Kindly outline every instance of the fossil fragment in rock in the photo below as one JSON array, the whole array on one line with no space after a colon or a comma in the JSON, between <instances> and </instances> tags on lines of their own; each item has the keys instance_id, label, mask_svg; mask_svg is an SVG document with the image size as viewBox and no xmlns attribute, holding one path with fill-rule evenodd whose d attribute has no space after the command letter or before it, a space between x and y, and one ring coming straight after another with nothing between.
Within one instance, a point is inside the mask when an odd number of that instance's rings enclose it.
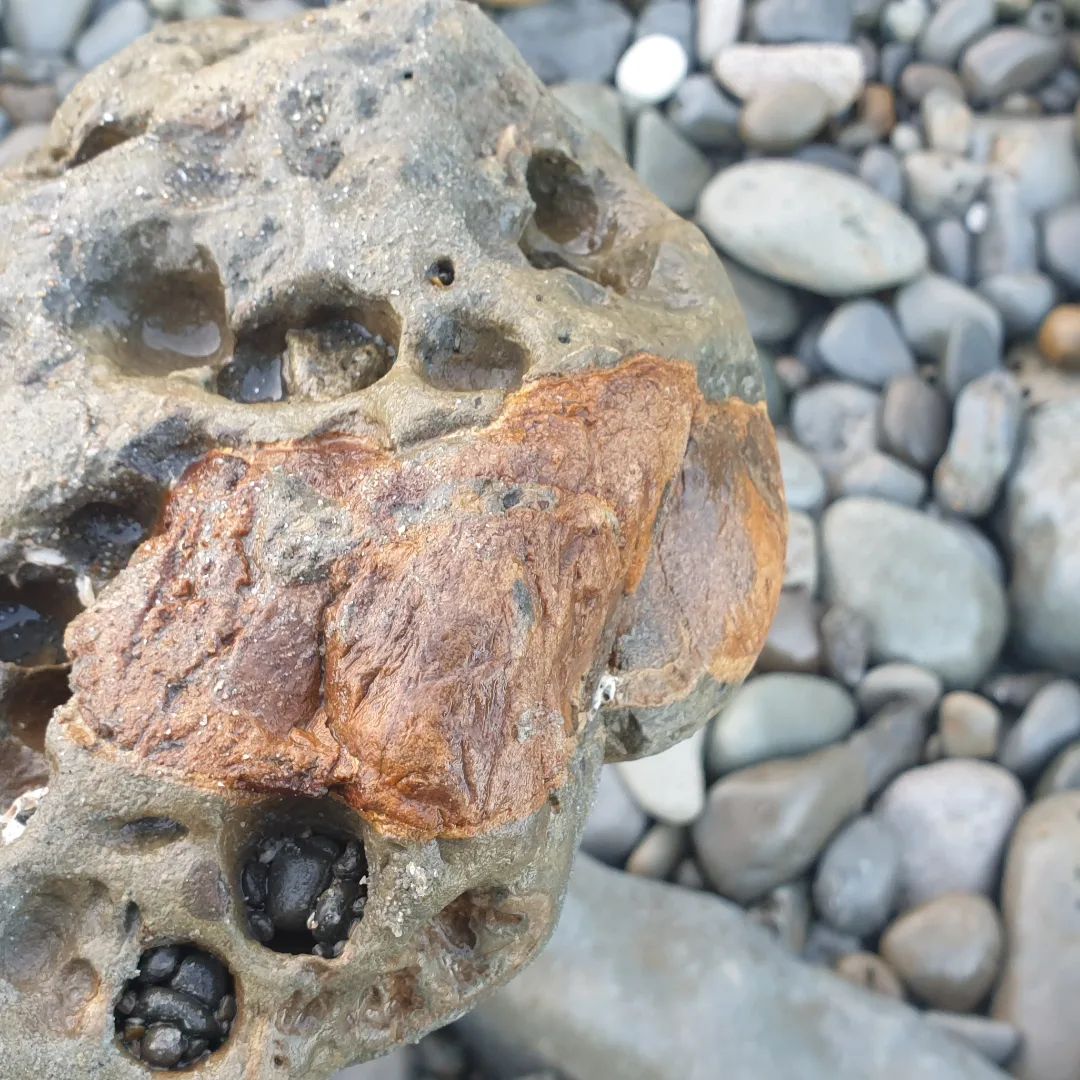
<instances>
[{"instance_id":1,"label":"fossil fragment in rock","mask_svg":"<svg viewBox=\"0 0 1080 1080\"><path fill-rule=\"evenodd\" d=\"M14 255L0 264L0 331L9 360L0 379L0 574L67 602L52 613L20 596L0 596L19 642L0 638L0 706L10 731L21 686L54 672L35 710L38 772L7 795L44 785L40 738L47 716L48 790L0 854L0 1055L17 1076L131 1078L196 1062L206 1078L321 1077L446 1022L528 962L550 934L601 762L655 753L700 728L755 662L781 585L785 531L778 465L752 345L720 263L699 231L655 202L607 147L565 114L476 7L447 0L348 4L269 26L224 20L162 27L85 79L64 102L42 153L0 181L0 220ZM64 704L55 683L70 661L72 698Z\"/></svg>"}]
</instances>

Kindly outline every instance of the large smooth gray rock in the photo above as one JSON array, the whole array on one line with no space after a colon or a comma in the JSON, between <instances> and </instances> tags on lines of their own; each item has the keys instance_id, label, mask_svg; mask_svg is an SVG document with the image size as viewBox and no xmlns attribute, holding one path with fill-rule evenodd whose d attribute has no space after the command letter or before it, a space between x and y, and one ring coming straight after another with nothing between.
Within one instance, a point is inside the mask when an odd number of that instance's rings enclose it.
<instances>
[{"instance_id":1,"label":"large smooth gray rock","mask_svg":"<svg viewBox=\"0 0 1080 1080\"><path fill-rule=\"evenodd\" d=\"M938 673L948 686L972 687L986 674L1001 647L1006 628L1006 604L1002 587L961 535L947 525L907 508L881 500L851 497L835 502L822 518L821 545L824 594L829 602L844 604L863 614L872 626L872 653L878 660L903 660L923 665Z\"/></svg>"},{"instance_id":2,"label":"large smooth gray rock","mask_svg":"<svg viewBox=\"0 0 1080 1080\"><path fill-rule=\"evenodd\" d=\"M1001 1080L1001 1072L897 1002L867 993L822 970L802 964L733 906L715 897L612 872L579 857L558 930L535 964L461 1023L462 1028L499 1080L522 1074L506 1046L513 1043L576 1078L632 1077L636 1080L715 1080L719 1074L737 1080L910 1080L913 1076L947 1080Z\"/></svg>"},{"instance_id":3,"label":"large smooth gray rock","mask_svg":"<svg viewBox=\"0 0 1080 1080\"><path fill-rule=\"evenodd\" d=\"M1002 901L1007 943L1004 971L993 1002L992 1015L1015 1025L1021 1033L1021 1045L1011 1071L1020 1080L1071 1080L1080 1075L1080 1026L1076 1022L1075 1004L1080 994L1080 878L1075 870L1080 849L1080 790L1056 794L1036 802L1021 818L1009 847L1002 890Z\"/></svg>"},{"instance_id":4,"label":"large smooth gray rock","mask_svg":"<svg viewBox=\"0 0 1080 1080\"><path fill-rule=\"evenodd\" d=\"M1007 484L1005 499L1005 537L1013 562L1011 589L1013 639L1019 651L1031 662L1068 672L1080 669L1080 467L1080 397L1045 404L1030 413L1017 465Z\"/></svg>"},{"instance_id":5,"label":"large smooth gray rock","mask_svg":"<svg viewBox=\"0 0 1080 1080\"><path fill-rule=\"evenodd\" d=\"M926 268L927 245L915 223L894 205L861 181L818 165L782 160L753 160L722 170L704 189L697 214L702 227L724 251L763 274L826 296L848 296L872 292L908 281Z\"/></svg>"}]
</instances>

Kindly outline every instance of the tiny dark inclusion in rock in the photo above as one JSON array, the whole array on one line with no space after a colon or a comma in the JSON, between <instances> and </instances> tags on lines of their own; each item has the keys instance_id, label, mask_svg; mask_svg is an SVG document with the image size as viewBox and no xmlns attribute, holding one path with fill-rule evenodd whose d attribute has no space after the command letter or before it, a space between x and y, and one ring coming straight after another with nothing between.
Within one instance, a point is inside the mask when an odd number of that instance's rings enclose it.
<instances>
[{"instance_id":1,"label":"tiny dark inclusion in rock","mask_svg":"<svg viewBox=\"0 0 1080 1080\"><path fill-rule=\"evenodd\" d=\"M351 929L363 914L367 893L367 865L362 845L355 839L344 841L306 830L296 835L270 837L262 841L242 869L241 884L253 936L277 952L310 953L327 958L340 956Z\"/></svg>"},{"instance_id":2,"label":"tiny dark inclusion in rock","mask_svg":"<svg viewBox=\"0 0 1080 1080\"><path fill-rule=\"evenodd\" d=\"M130 1053L150 1066L161 1069L184 1069L198 1062L221 1047L227 1038L236 1013L236 1001L232 978L225 966L215 957L190 945L169 945L151 948L141 956L137 975L127 982L115 1008L115 1022L118 1038Z\"/></svg>"},{"instance_id":3,"label":"tiny dark inclusion in rock","mask_svg":"<svg viewBox=\"0 0 1080 1080\"><path fill-rule=\"evenodd\" d=\"M61 655L60 632L53 621L25 604L16 602L0 602L0 661L29 666L56 663Z\"/></svg>"}]
</instances>

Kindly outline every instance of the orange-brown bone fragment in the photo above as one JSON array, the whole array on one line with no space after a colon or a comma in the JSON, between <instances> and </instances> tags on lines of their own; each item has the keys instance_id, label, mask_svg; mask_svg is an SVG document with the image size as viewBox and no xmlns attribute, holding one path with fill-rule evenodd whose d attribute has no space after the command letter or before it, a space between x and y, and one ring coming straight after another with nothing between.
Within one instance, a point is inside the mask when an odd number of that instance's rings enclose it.
<instances>
[{"instance_id":1,"label":"orange-brown bone fragment","mask_svg":"<svg viewBox=\"0 0 1080 1080\"><path fill-rule=\"evenodd\" d=\"M509 397L496 423L393 454L364 439L343 436L208 455L176 488L160 531L67 634L81 737L206 784L317 794L332 788L388 835L468 837L529 815L562 783L587 709L585 678L604 660L640 585L685 610L687 664L726 679L744 676L763 641L779 586L783 530L775 450L764 409L734 399L713 406L702 401L691 365L638 355L605 372L537 380Z\"/></svg>"}]
</instances>

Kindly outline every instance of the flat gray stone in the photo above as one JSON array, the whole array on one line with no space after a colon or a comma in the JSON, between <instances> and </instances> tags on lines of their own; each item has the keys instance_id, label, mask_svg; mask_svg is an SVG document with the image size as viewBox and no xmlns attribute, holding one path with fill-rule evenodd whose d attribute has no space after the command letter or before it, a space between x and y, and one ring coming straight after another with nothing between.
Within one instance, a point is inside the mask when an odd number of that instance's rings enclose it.
<instances>
[{"instance_id":1,"label":"flat gray stone","mask_svg":"<svg viewBox=\"0 0 1080 1080\"><path fill-rule=\"evenodd\" d=\"M845 745L840 744L801 758L768 761L725 776L710 788L704 814L691 827L694 843L704 874L720 894L743 904L753 902L775 887L798 876L811 866L837 829L861 810L867 796L864 772L858 755Z\"/></svg>"},{"instance_id":2,"label":"flat gray stone","mask_svg":"<svg viewBox=\"0 0 1080 1080\"><path fill-rule=\"evenodd\" d=\"M860 158L858 168L858 177L883 197L896 204L901 203L904 193L904 183L902 167L899 159L895 153L887 147L879 145L872 145L866 149Z\"/></svg>"},{"instance_id":3,"label":"flat gray stone","mask_svg":"<svg viewBox=\"0 0 1080 1080\"><path fill-rule=\"evenodd\" d=\"M1057 287L1051 278L1042 273L999 274L983 279L978 286L978 292L990 302L1001 316L1007 337L1011 339L1026 338L1033 336L1058 299Z\"/></svg>"},{"instance_id":4,"label":"flat gray stone","mask_svg":"<svg viewBox=\"0 0 1080 1080\"><path fill-rule=\"evenodd\" d=\"M965 51L961 65L961 72L965 85L973 99L980 101L994 101L1016 92L1032 88L1053 73L1063 58L1064 42L1059 38L1051 38L1020 27L1006 27L995 30L968 47Z\"/></svg>"},{"instance_id":5,"label":"flat gray stone","mask_svg":"<svg viewBox=\"0 0 1080 1080\"><path fill-rule=\"evenodd\" d=\"M757 663L757 670L761 672L790 672L815 673L820 665L822 644L818 629L816 604L806 589L783 589L776 613Z\"/></svg>"},{"instance_id":6,"label":"flat gray stone","mask_svg":"<svg viewBox=\"0 0 1080 1080\"><path fill-rule=\"evenodd\" d=\"M781 437L777 441L786 500L790 508L813 514L821 510L826 500L826 486L823 474L812 456L791 440Z\"/></svg>"},{"instance_id":7,"label":"flat gray stone","mask_svg":"<svg viewBox=\"0 0 1080 1080\"><path fill-rule=\"evenodd\" d=\"M780 160L746 161L722 171L706 186L699 208L699 222L721 249L761 273L823 295L842 296L877 291L913 278L926 267L927 246L916 225L892 204L860 181L819 166Z\"/></svg>"},{"instance_id":8,"label":"flat gray stone","mask_svg":"<svg viewBox=\"0 0 1080 1080\"><path fill-rule=\"evenodd\" d=\"M1014 1026L1005 1022L977 1015L966 1015L927 1009L922 1015L925 1020L977 1052L993 1064L1004 1065L1010 1061L1019 1044L1019 1033Z\"/></svg>"},{"instance_id":9,"label":"flat gray stone","mask_svg":"<svg viewBox=\"0 0 1080 1080\"><path fill-rule=\"evenodd\" d=\"M973 252L972 236L959 218L949 217L929 223L926 231L930 249L931 266L936 270L962 284L968 284L972 276Z\"/></svg>"},{"instance_id":10,"label":"flat gray stone","mask_svg":"<svg viewBox=\"0 0 1080 1080\"><path fill-rule=\"evenodd\" d=\"M904 156L904 167L907 196L906 205L910 212L921 221L928 222L943 216L962 216L982 189L987 177L986 167L959 155L935 150L918 150Z\"/></svg>"},{"instance_id":11,"label":"flat gray stone","mask_svg":"<svg viewBox=\"0 0 1080 1080\"><path fill-rule=\"evenodd\" d=\"M957 98L954 93L943 87L931 89L921 101L920 111L929 146L936 151L963 155L969 151L973 128L973 114L967 103Z\"/></svg>"},{"instance_id":12,"label":"flat gray stone","mask_svg":"<svg viewBox=\"0 0 1080 1080\"><path fill-rule=\"evenodd\" d=\"M856 691L858 705L864 714L873 715L886 705L898 702L909 702L918 706L926 717L934 710L943 694L943 685L939 676L932 671L914 664L898 662L891 662L872 668L862 679Z\"/></svg>"},{"instance_id":13,"label":"flat gray stone","mask_svg":"<svg viewBox=\"0 0 1080 1080\"><path fill-rule=\"evenodd\" d=\"M796 395L791 410L792 431L800 445L811 452L829 480L838 480L844 469L877 446L881 424L881 396L870 389L845 382L828 381L815 384Z\"/></svg>"},{"instance_id":14,"label":"flat gray stone","mask_svg":"<svg viewBox=\"0 0 1080 1080\"><path fill-rule=\"evenodd\" d=\"M801 320L801 306L792 290L743 266L729 258L723 258L724 267L755 342L768 345L778 345L792 337L799 328Z\"/></svg>"},{"instance_id":15,"label":"flat gray stone","mask_svg":"<svg viewBox=\"0 0 1080 1080\"><path fill-rule=\"evenodd\" d=\"M852 34L854 13L852 0L758 0L751 9L750 26L755 38L766 43L819 42L847 42Z\"/></svg>"},{"instance_id":16,"label":"flat gray stone","mask_svg":"<svg viewBox=\"0 0 1080 1080\"><path fill-rule=\"evenodd\" d=\"M874 797L893 778L915 765L921 760L926 740L926 711L920 705L910 701L895 701L885 705L875 713L871 719L850 738L849 744L863 762L869 796Z\"/></svg>"},{"instance_id":17,"label":"flat gray stone","mask_svg":"<svg viewBox=\"0 0 1080 1080\"><path fill-rule=\"evenodd\" d=\"M1002 357L1000 348L984 322L961 318L950 331L941 365L941 382L950 397L956 398L964 388L976 380L1000 370L1002 366Z\"/></svg>"},{"instance_id":18,"label":"flat gray stone","mask_svg":"<svg viewBox=\"0 0 1080 1080\"><path fill-rule=\"evenodd\" d=\"M668 118L686 137L704 150L734 150L741 147L738 125L741 108L740 104L720 90L710 75L703 73L690 74L678 88L666 108Z\"/></svg>"},{"instance_id":19,"label":"flat gray stone","mask_svg":"<svg viewBox=\"0 0 1080 1080\"><path fill-rule=\"evenodd\" d=\"M641 10L635 25L634 36L638 39L653 34L662 34L673 38L680 43L688 56L692 53L693 47L695 12L690 0L650 0Z\"/></svg>"},{"instance_id":20,"label":"flat gray stone","mask_svg":"<svg viewBox=\"0 0 1080 1080\"><path fill-rule=\"evenodd\" d=\"M948 66L952 66L966 46L993 26L995 17L995 0L944 0L931 17L923 29L918 42L918 53L925 61Z\"/></svg>"},{"instance_id":21,"label":"flat gray stone","mask_svg":"<svg viewBox=\"0 0 1080 1080\"><path fill-rule=\"evenodd\" d=\"M87 17L93 0L9 0L3 6L3 26L8 43L21 52L36 54L57 54L65 52L69 48Z\"/></svg>"},{"instance_id":22,"label":"flat gray stone","mask_svg":"<svg viewBox=\"0 0 1080 1080\"><path fill-rule=\"evenodd\" d=\"M634 801L651 817L665 824L682 825L694 820L703 810L705 799L705 783L703 754L704 732L700 731L655 755L618 763L615 768Z\"/></svg>"},{"instance_id":23,"label":"flat gray stone","mask_svg":"<svg viewBox=\"0 0 1080 1080\"><path fill-rule=\"evenodd\" d=\"M611 80L617 62L630 40L633 29L633 20L629 12L616 0L550 0L541 6L526 6L503 13L498 21L501 29L508 36L540 78L547 83L559 83L571 80L581 80L602 83Z\"/></svg>"},{"instance_id":24,"label":"flat gray stone","mask_svg":"<svg viewBox=\"0 0 1080 1080\"><path fill-rule=\"evenodd\" d=\"M1033 804L1022 817L1010 843L1002 887L1002 908L1008 944L1003 974L992 1004L992 1017L1013 1024L1020 1034L1020 1046L1011 1064L1013 1075L1031 1080L1065 1080L1080 1074L1080 1030L1072 1006L1080 993L1080 877L1076 874L1077 853L1080 849L1080 791L1054 794Z\"/></svg>"},{"instance_id":25,"label":"flat gray stone","mask_svg":"<svg viewBox=\"0 0 1080 1080\"><path fill-rule=\"evenodd\" d=\"M697 7L698 18L697 27L697 48L698 58L702 66L708 67L721 49L734 43L738 37L743 18L744 8L744 0L699 0Z\"/></svg>"},{"instance_id":26,"label":"flat gray stone","mask_svg":"<svg viewBox=\"0 0 1080 1080\"><path fill-rule=\"evenodd\" d=\"M1019 385L1010 371L996 371L976 379L961 390L955 405L952 431L947 449L934 472L934 491L937 502L950 512L969 518L982 518L995 506L1003 480L1016 456L1024 410L1024 402Z\"/></svg>"},{"instance_id":27,"label":"flat gray stone","mask_svg":"<svg viewBox=\"0 0 1080 1080\"><path fill-rule=\"evenodd\" d=\"M901 859L899 905L903 911L949 893L960 892L994 895L1001 861L1007 839L1025 804L1023 789L1014 776L996 764L968 759L948 759L905 771L884 790L873 811L894 832L900 845Z\"/></svg>"},{"instance_id":28,"label":"flat gray stone","mask_svg":"<svg viewBox=\"0 0 1080 1080\"><path fill-rule=\"evenodd\" d=\"M713 723L708 736L706 756L710 774L717 775L778 757L802 754L841 740L851 731L856 719L855 703L850 694L831 680L810 674L777 673L758 676L743 684Z\"/></svg>"},{"instance_id":29,"label":"flat gray stone","mask_svg":"<svg viewBox=\"0 0 1080 1080\"><path fill-rule=\"evenodd\" d=\"M894 300L894 310L905 337L918 354L939 361L943 360L950 332L955 322L962 319L981 322L999 350L1003 337L1001 317L993 307L979 294L940 274L928 273L899 289Z\"/></svg>"},{"instance_id":30,"label":"flat gray stone","mask_svg":"<svg viewBox=\"0 0 1080 1080\"><path fill-rule=\"evenodd\" d=\"M788 541L785 564L784 589L805 589L812 597L817 593L819 578L819 548L816 522L810 515L791 509L788 521Z\"/></svg>"},{"instance_id":31,"label":"flat gray stone","mask_svg":"<svg viewBox=\"0 0 1080 1080\"><path fill-rule=\"evenodd\" d=\"M820 621L820 631L824 669L833 679L848 687L856 685L865 674L870 652L871 629L866 619L858 613L842 605L832 605L823 614Z\"/></svg>"},{"instance_id":32,"label":"flat gray stone","mask_svg":"<svg viewBox=\"0 0 1080 1080\"><path fill-rule=\"evenodd\" d=\"M716 897L613 872L579 858L558 929L536 962L462 1023L472 1045L485 1052L483 1063L500 1080L516 1075L504 1047L509 1042L546 1059L568 1075L582 1077L632 1077L646 1080L715 1080L719 1061L731 1077L771 1080L818 1077L834 1080L910 1080L915 1075L942 1080L1001 1080L998 1071L950 1037L922 1022L914 1011L894 1000L868 994L824 971L802 964L733 906Z\"/></svg>"},{"instance_id":33,"label":"flat gray stone","mask_svg":"<svg viewBox=\"0 0 1080 1080\"><path fill-rule=\"evenodd\" d=\"M980 281L993 275L1007 273L1030 273L1038 270L1038 239L1035 221L1021 200L1018 182L1008 175L991 177L985 191L985 201L988 211L985 227L975 237L975 276ZM1075 233L1080 238L1080 226Z\"/></svg>"},{"instance_id":34,"label":"flat gray stone","mask_svg":"<svg viewBox=\"0 0 1080 1080\"><path fill-rule=\"evenodd\" d=\"M899 879L899 846L889 827L872 815L864 815L853 820L836 834L826 849L817 867L813 885L813 896L816 910L836 930L862 938L874 936L883 928L893 910Z\"/></svg>"},{"instance_id":35,"label":"flat gray stone","mask_svg":"<svg viewBox=\"0 0 1080 1080\"><path fill-rule=\"evenodd\" d=\"M1029 414L1018 463L1006 486L1005 513L1005 535L1012 562L1011 594L1014 644L1030 662L1062 671L1080 671L1080 474L1075 465L1080 459L1080 397L1044 404Z\"/></svg>"},{"instance_id":36,"label":"flat gray stone","mask_svg":"<svg viewBox=\"0 0 1080 1080\"><path fill-rule=\"evenodd\" d=\"M904 506L915 508L921 505L927 495L928 485L925 477L909 465L880 451L873 451L847 467L841 475L838 486L839 494L847 496L863 496L885 500Z\"/></svg>"},{"instance_id":37,"label":"flat gray stone","mask_svg":"<svg viewBox=\"0 0 1080 1080\"><path fill-rule=\"evenodd\" d=\"M1043 773L1035 789L1034 798L1037 800L1057 792L1080 789L1080 741L1070 744L1060 751Z\"/></svg>"},{"instance_id":38,"label":"flat gray stone","mask_svg":"<svg viewBox=\"0 0 1080 1080\"><path fill-rule=\"evenodd\" d=\"M647 108L640 111L635 122L634 153L634 168L643 183L671 209L679 213L690 213L696 205L699 195L712 174L712 167L702 152L659 113L655 109Z\"/></svg>"},{"instance_id":39,"label":"flat gray stone","mask_svg":"<svg viewBox=\"0 0 1080 1080\"><path fill-rule=\"evenodd\" d=\"M626 872L656 879L665 879L673 873L685 854L688 840L686 830L680 827L661 823L654 825L646 832L629 857L626 864Z\"/></svg>"},{"instance_id":40,"label":"flat gray stone","mask_svg":"<svg viewBox=\"0 0 1080 1080\"><path fill-rule=\"evenodd\" d=\"M816 350L826 366L842 377L880 387L892 379L915 371L914 358L889 310L878 301L863 299L840 304L828 317L818 337Z\"/></svg>"},{"instance_id":41,"label":"flat gray stone","mask_svg":"<svg viewBox=\"0 0 1080 1080\"><path fill-rule=\"evenodd\" d=\"M851 497L832 504L822 518L821 541L824 595L830 603L843 603L864 615L872 627L872 653L878 660L904 660L924 665L939 674L948 686L972 687L985 675L1000 649L1006 630L1006 604L1001 585L953 530L925 515L886 501Z\"/></svg>"},{"instance_id":42,"label":"flat gray stone","mask_svg":"<svg viewBox=\"0 0 1080 1080\"><path fill-rule=\"evenodd\" d=\"M610 765L602 768L595 800L586 820L581 846L584 851L606 863L621 866L644 832L646 825L645 815L633 800L619 777L615 767Z\"/></svg>"},{"instance_id":43,"label":"flat gray stone","mask_svg":"<svg viewBox=\"0 0 1080 1080\"><path fill-rule=\"evenodd\" d=\"M1034 779L1060 750L1080 738L1080 688L1073 680L1061 679L1050 683L1038 692L1006 735L999 754L1000 763L1025 781Z\"/></svg>"},{"instance_id":44,"label":"flat gray stone","mask_svg":"<svg viewBox=\"0 0 1080 1080\"><path fill-rule=\"evenodd\" d=\"M104 62L147 32L151 25L150 15L146 7L138 0L120 0L105 10L79 38L74 49L75 60L82 69L88 70Z\"/></svg>"}]
</instances>

